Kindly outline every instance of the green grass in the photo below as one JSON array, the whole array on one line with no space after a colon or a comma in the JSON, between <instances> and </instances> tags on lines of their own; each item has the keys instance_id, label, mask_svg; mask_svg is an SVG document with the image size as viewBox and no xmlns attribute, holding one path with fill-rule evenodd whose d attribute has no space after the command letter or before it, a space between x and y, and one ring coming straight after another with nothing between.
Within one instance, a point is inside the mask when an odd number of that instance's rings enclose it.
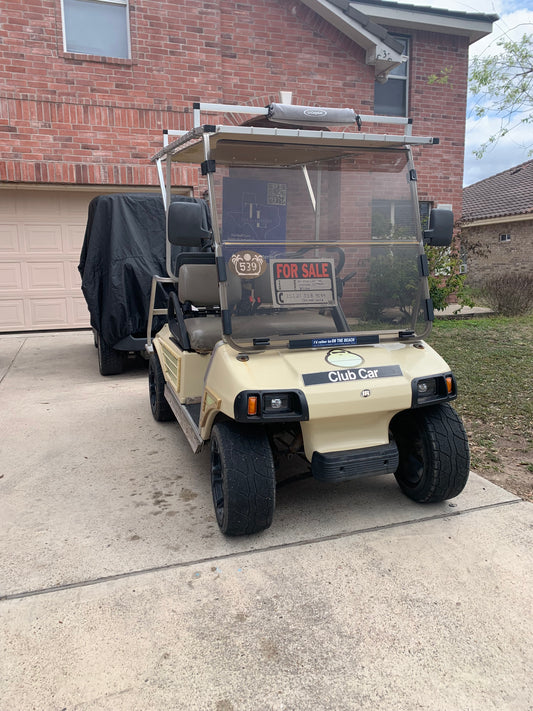
<instances>
[{"instance_id":1,"label":"green grass","mask_svg":"<svg viewBox=\"0 0 533 711\"><path fill-rule=\"evenodd\" d=\"M468 319L437 320L428 341L446 360L456 376L458 383L458 399L455 406L465 420L469 434L472 452L472 465L473 469L495 468L502 463L499 450L502 440L519 443L522 448L517 454L517 460L530 457L533 444L533 314L522 317L488 317ZM527 461L519 462L525 471L531 472L531 464Z\"/></svg>"}]
</instances>

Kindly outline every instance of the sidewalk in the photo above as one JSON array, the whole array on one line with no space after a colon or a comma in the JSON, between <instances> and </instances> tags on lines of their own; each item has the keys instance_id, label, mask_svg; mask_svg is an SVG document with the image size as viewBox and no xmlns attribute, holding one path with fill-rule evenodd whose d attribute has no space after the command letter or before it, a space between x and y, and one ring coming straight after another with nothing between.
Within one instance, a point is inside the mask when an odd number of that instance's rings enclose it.
<instances>
[{"instance_id":1,"label":"sidewalk","mask_svg":"<svg viewBox=\"0 0 533 711\"><path fill-rule=\"evenodd\" d=\"M467 318L487 316L493 315L495 313L490 308L484 307L476 307L462 306L459 304L450 304L443 310L435 311L435 318Z\"/></svg>"},{"instance_id":2,"label":"sidewalk","mask_svg":"<svg viewBox=\"0 0 533 711\"><path fill-rule=\"evenodd\" d=\"M474 474L463 493L453 501L422 507L403 497L392 475L328 486L309 479L279 489L273 527L251 538L226 539L220 534L213 516L207 452L194 456L176 423L155 423L149 409L146 367L138 363L121 376L101 378L91 333L79 332L0 338L0 405L1 409L0 534L3 561L0 570L0 709L15 711L185 710L190 711L411 711L416 708L431 711L530 711L533 689L533 506Z\"/></svg>"}]
</instances>

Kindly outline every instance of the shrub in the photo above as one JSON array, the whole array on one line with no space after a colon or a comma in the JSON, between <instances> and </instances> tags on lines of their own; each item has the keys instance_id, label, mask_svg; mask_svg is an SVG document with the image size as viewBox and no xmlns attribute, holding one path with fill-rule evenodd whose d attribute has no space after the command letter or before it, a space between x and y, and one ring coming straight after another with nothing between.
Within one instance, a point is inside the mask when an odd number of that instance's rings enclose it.
<instances>
[{"instance_id":1,"label":"shrub","mask_svg":"<svg viewBox=\"0 0 533 711\"><path fill-rule=\"evenodd\" d=\"M514 316L523 315L533 309L533 275L526 273L511 274L507 273L486 278L481 287L481 293L485 302L498 313L505 316Z\"/></svg>"},{"instance_id":2,"label":"shrub","mask_svg":"<svg viewBox=\"0 0 533 711\"><path fill-rule=\"evenodd\" d=\"M451 248L433 247L426 245L425 250L429 265L430 275L428 279L430 293L435 310L444 310L448 305L450 297L454 296L454 300L462 306L473 306L474 304L470 290L466 283L466 274L460 273L461 261L458 241L454 238Z\"/></svg>"}]
</instances>

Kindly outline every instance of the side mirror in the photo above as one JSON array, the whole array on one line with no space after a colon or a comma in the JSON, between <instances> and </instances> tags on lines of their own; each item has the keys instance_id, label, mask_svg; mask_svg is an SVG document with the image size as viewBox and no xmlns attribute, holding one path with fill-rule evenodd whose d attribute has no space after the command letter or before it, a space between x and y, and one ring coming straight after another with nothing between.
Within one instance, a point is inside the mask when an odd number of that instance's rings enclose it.
<instances>
[{"instance_id":1,"label":"side mirror","mask_svg":"<svg viewBox=\"0 0 533 711\"><path fill-rule=\"evenodd\" d=\"M183 202L171 202L168 212L167 219L167 237L169 242L174 245L188 247L202 247L206 240L210 240L211 233L208 227L204 212L203 204L194 202Z\"/></svg>"},{"instance_id":2,"label":"side mirror","mask_svg":"<svg viewBox=\"0 0 533 711\"><path fill-rule=\"evenodd\" d=\"M451 210L435 208L430 212L429 228L423 232L423 239L425 244L438 247L449 247L452 241L454 221L453 214Z\"/></svg>"}]
</instances>

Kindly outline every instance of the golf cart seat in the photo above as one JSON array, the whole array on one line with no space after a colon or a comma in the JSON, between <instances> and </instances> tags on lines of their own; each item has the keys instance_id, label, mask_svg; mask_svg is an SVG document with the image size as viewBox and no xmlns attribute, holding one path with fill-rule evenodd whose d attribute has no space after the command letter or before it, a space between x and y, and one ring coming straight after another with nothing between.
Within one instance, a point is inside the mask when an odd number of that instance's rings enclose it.
<instances>
[{"instance_id":1,"label":"golf cart seat","mask_svg":"<svg viewBox=\"0 0 533 711\"><path fill-rule=\"evenodd\" d=\"M178 275L178 292L172 292L169 297L168 316L168 322L171 333L184 350L205 353L211 351L222 335L217 272L213 254L197 254L189 253L186 260L181 259Z\"/></svg>"}]
</instances>

